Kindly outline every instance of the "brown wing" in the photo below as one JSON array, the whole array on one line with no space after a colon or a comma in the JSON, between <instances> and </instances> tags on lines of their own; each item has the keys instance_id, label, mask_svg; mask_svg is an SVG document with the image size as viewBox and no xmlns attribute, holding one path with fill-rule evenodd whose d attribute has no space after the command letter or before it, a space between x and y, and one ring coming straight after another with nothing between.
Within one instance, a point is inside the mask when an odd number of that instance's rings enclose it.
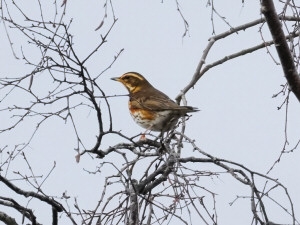
<instances>
[{"instance_id":1,"label":"brown wing","mask_svg":"<svg viewBox=\"0 0 300 225\"><path fill-rule=\"evenodd\" d=\"M177 111L177 110L183 113L197 111L196 109L192 107L188 107L180 106L163 93L155 89L153 90L147 90L147 92L146 93L140 92L131 95L130 99L131 103L131 107L137 109L146 109L156 111L173 110Z\"/></svg>"}]
</instances>

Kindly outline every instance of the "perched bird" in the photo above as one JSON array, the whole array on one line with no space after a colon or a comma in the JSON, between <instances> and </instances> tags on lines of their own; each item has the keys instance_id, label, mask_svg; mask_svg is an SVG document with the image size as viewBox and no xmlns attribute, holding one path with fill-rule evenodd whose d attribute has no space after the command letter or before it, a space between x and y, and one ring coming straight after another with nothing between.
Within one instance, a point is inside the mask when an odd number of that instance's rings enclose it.
<instances>
[{"instance_id":1,"label":"perched bird","mask_svg":"<svg viewBox=\"0 0 300 225\"><path fill-rule=\"evenodd\" d=\"M179 118L186 115L187 113L199 111L198 109L190 106L181 106L176 103L172 100L166 95L152 86L141 74L134 72L129 72L124 74L120 77L111 78L111 79L122 83L126 87L129 92L129 107L130 113L135 122L146 130L142 136L141 139L145 138L145 134L148 130L155 131L159 131L163 132L171 130L176 124Z\"/></svg>"}]
</instances>

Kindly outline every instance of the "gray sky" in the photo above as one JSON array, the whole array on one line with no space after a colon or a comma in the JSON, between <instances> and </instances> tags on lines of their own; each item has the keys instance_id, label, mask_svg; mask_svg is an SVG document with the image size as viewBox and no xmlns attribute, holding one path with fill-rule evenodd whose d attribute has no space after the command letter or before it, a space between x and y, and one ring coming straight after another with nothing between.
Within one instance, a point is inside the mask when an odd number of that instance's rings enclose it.
<instances>
[{"instance_id":1,"label":"gray sky","mask_svg":"<svg viewBox=\"0 0 300 225\"><path fill-rule=\"evenodd\" d=\"M193 115L187 123L187 135L196 140L198 146L214 156L238 162L257 172L265 173L277 158L284 144L284 133L285 113L284 109L278 111L276 107L281 105L283 97L272 98L272 95L282 90L280 85L286 83L281 67L276 65L264 49L230 61L207 72L187 94L188 105L199 107L201 111ZM174 99L188 83L193 74L212 33L211 15L210 8L206 8L206 1L191 1L181 4L183 13L190 26L189 35L183 38L184 26L174 1L146 1L122 1L113 3L118 21L108 38L108 42L90 61L87 66L93 77L107 67L119 50L126 49L111 69L104 73L98 81L107 95L126 94L125 88L109 79L130 71L142 73L155 87ZM25 151L29 160L37 175L47 174L55 161L57 167L43 186L44 192L50 195L60 196L66 189L71 197L76 197L82 208L94 208L101 193L104 178L111 172L111 167L103 168L101 174L91 175L83 171L83 168L93 171L102 160L93 160L87 154L83 156L79 164L74 161L76 140L70 123L66 124L58 119L51 119L42 126L37 134ZM94 31L104 14L101 1L80 2L68 0L67 17L74 18L71 30L74 35L75 48L82 59L100 42L100 33L104 32L110 24L111 13L100 31ZM249 195L249 188L245 188L227 174L215 180L203 179L201 185L217 193L217 209L220 224L251 224L250 199L239 199L232 207L228 205L238 195ZM285 154L269 176L278 179L286 186L293 200L296 214L300 209L299 181L298 177L300 152L298 148L294 153ZM215 44L209 54L207 64L227 55L262 42L257 26ZM246 1L243 7L240 1L234 1L228 8L228 1L215 1L216 8L234 27L261 17L260 12L259 1ZM127 106L128 97L110 98L114 128L129 136L140 133L144 130L134 123L129 114ZM0 77L19 76L32 68L14 60L2 23L0 29ZM95 115L86 109L80 109L74 117L86 148L93 147L97 130L94 121ZM290 143L288 149L293 148L300 138L300 105L291 93L288 117L288 139ZM16 131L0 135L1 147L27 141L36 124L26 120ZM25 54L34 59L38 54L38 50L24 45L23 36L12 33L11 37L18 56L20 56L20 44L23 43ZM271 220L277 222L285 222L288 217L281 209L270 201L267 209ZM42 92L46 90L48 85L42 73L34 80L33 88ZM11 102L21 103L29 99L17 91L4 101L0 107ZM10 176L14 177L12 171L26 171L26 166L21 157L12 162ZM229 29L223 21L216 17L214 22L217 35ZM105 139L101 149L125 140L112 136ZM36 216L43 215L45 225L49 218L50 208L46 206L45 210L36 210ZM37 6L23 4L26 9L36 13ZM187 157L194 154L191 148L186 148L182 154ZM268 31L264 28L264 38L271 40ZM1 126L7 125L9 120L0 119ZM272 46L271 51L277 62L278 58ZM117 160L112 156L108 156L104 161ZM0 185L5 194L10 191L5 187ZM44 13L53 16L53 11L48 10ZM31 202L30 206L41 205L37 202ZM288 208L286 197L283 205ZM214 168L218 173L222 170ZM205 165L199 165L205 170ZM282 195L282 190L277 197ZM24 189L30 188L25 185Z\"/></svg>"}]
</instances>

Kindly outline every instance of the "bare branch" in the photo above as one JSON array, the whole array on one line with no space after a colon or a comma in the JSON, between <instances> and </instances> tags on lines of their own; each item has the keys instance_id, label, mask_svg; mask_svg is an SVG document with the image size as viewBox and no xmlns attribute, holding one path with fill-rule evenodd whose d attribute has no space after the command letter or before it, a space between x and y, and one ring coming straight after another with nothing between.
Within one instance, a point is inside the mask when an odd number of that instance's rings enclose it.
<instances>
[{"instance_id":1,"label":"bare branch","mask_svg":"<svg viewBox=\"0 0 300 225\"><path fill-rule=\"evenodd\" d=\"M4 222L6 225L18 225L15 220L15 219L9 216L3 212L0 211L0 221Z\"/></svg>"},{"instance_id":2,"label":"bare branch","mask_svg":"<svg viewBox=\"0 0 300 225\"><path fill-rule=\"evenodd\" d=\"M12 190L21 195L22 195L27 198L28 197L33 197L38 199L42 201L47 203L53 207L59 212L62 212L64 209L62 205L53 199L49 198L49 197L38 194L34 192L29 191L29 192L23 190L13 184L8 180L4 177L0 175L0 181L4 183L6 185Z\"/></svg>"},{"instance_id":3,"label":"bare branch","mask_svg":"<svg viewBox=\"0 0 300 225\"><path fill-rule=\"evenodd\" d=\"M216 65L220 64L230 59L255 51L264 47L267 46L274 44L274 42L273 41L265 42L264 43L257 46L246 49L239 52L231 55L232 58L228 58L226 57L222 60L217 61L216 64L215 63L209 64L212 66L207 66L202 70L203 65L206 63L206 59L208 54L215 42L235 33L237 33L242 30L245 30L249 28L265 22L265 18L263 18L245 24L240 26L238 26L218 35L212 36L214 37L209 38L207 47L205 49L194 74L191 80L188 85L184 87L184 88L176 98L176 101L179 103L181 100L181 96L186 93L195 85L205 72L207 72L214 64ZM279 18L289 20L296 21L300 21L300 18L296 17L281 17ZM293 33L289 35L287 35L287 39L292 37L296 37L300 33Z\"/></svg>"},{"instance_id":4,"label":"bare branch","mask_svg":"<svg viewBox=\"0 0 300 225\"><path fill-rule=\"evenodd\" d=\"M300 102L300 78L295 65L293 57L287 43L284 33L282 29L282 25L276 12L274 4L272 0L261 0L261 6L262 6L261 10L265 17L271 33L274 41L277 52L281 62L282 68L291 90L295 95Z\"/></svg>"}]
</instances>

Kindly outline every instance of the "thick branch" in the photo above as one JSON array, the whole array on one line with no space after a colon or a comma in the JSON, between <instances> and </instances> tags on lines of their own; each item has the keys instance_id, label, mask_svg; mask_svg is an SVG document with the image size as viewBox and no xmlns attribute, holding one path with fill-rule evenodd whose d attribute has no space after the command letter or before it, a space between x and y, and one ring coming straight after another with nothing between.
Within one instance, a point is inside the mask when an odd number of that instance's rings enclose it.
<instances>
[{"instance_id":1,"label":"thick branch","mask_svg":"<svg viewBox=\"0 0 300 225\"><path fill-rule=\"evenodd\" d=\"M0 212L0 221L4 222L6 225L18 225L15 220L15 219L9 216L3 212Z\"/></svg>"},{"instance_id":2,"label":"thick branch","mask_svg":"<svg viewBox=\"0 0 300 225\"><path fill-rule=\"evenodd\" d=\"M52 208L52 219L53 217L52 221L52 225L58 225L58 214L57 210L53 207Z\"/></svg>"},{"instance_id":3,"label":"thick branch","mask_svg":"<svg viewBox=\"0 0 300 225\"><path fill-rule=\"evenodd\" d=\"M262 6L261 10L265 17L269 28L273 38L277 52L281 62L282 68L291 90L295 95L300 102L300 78L298 72L297 74L297 69L294 63L293 57L289 48L278 16L275 9L274 4L272 0L261 0L261 6Z\"/></svg>"},{"instance_id":4,"label":"thick branch","mask_svg":"<svg viewBox=\"0 0 300 225\"><path fill-rule=\"evenodd\" d=\"M129 225L138 225L139 223L139 209L138 200L137 196L138 194L136 190L137 181L133 179L132 181L131 179L131 183L129 191L130 199L130 210Z\"/></svg>"},{"instance_id":5,"label":"thick branch","mask_svg":"<svg viewBox=\"0 0 300 225\"><path fill-rule=\"evenodd\" d=\"M138 155L143 156L156 156L159 154L155 152L155 153L148 152L146 153L136 150L136 147L141 147L145 145L147 145L155 147L158 149L161 149L162 147L160 143L149 139L145 139L147 140L139 140L138 142L126 143L120 143L116 145L112 146L111 146L105 150L96 150L98 149L87 150L81 153L81 155L85 154L87 152L97 154L99 158L103 158L107 155L119 149L127 149Z\"/></svg>"},{"instance_id":6,"label":"thick branch","mask_svg":"<svg viewBox=\"0 0 300 225\"><path fill-rule=\"evenodd\" d=\"M35 215L34 215L32 210L28 208L26 208L17 203L14 199L3 197L0 196L0 199L4 199L2 200L4 201L0 200L0 205L2 205L13 208L21 213L21 215L22 215L31 221L32 225L40 225L40 223L37 223Z\"/></svg>"},{"instance_id":7,"label":"thick branch","mask_svg":"<svg viewBox=\"0 0 300 225\"><path fill-rule=\"evenodd\" d=\"M138 185L137 186L138 192L145 195L146 194L154 188L164 181L166 181L168 176L172 171L174 165L176 161L174 156L172 154L165 163L157 169ZM161 176L157 178L155 177L161 174Z\"/></svg>"},{"instance_id":8,"label":"thick branch","mask_svg":"<svg viewBox=\"0 0 300 225\"><path fill-rule=\"evenodd\" d=\"M7 185L8 187L17 193L26 197L33 197L38 199L42 201L47 203L53 207L59 212L62 212L63 210L63 206L59 203L52 199L46 196L38 194L38 193L28 191L30 192L28 192L23 190L13 184L8 180L4 177L0 175L0 181Z\"/></svg>"}]
</instances>

